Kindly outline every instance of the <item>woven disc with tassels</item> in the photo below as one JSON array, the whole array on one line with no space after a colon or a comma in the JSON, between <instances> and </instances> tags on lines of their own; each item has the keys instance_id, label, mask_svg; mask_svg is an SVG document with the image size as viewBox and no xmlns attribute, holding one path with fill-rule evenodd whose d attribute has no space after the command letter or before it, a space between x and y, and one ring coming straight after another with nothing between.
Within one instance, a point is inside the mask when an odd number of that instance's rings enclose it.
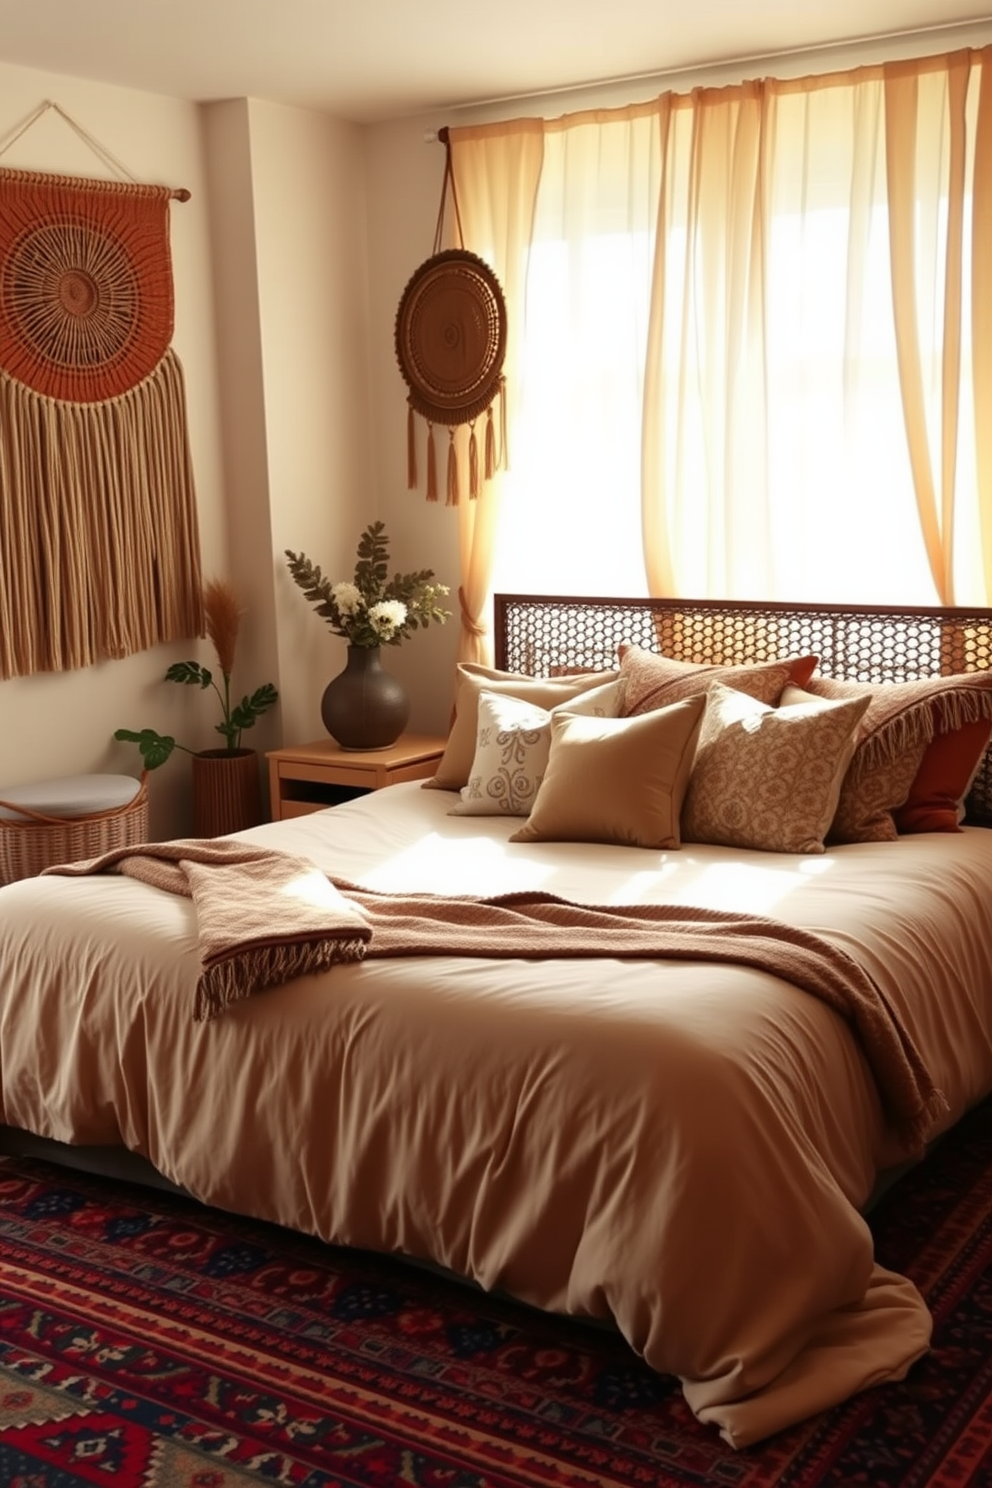
<instances>
[{"instance_id":1,"label":"woven disc with tassels","mask_svg":"<svg viewBox=\"0 0 992 1488\"><path fill-rule=\"evenodd\" d=\"M450 425L470 423L488 408L499 391L506 344L506 310L502 288L489 266L475 254L463 249L450 249L431 256L411 277L402 296L395 322L395 347L400 369L409 389L409 403L428 422Z\"/></svg>"}]
</instances>

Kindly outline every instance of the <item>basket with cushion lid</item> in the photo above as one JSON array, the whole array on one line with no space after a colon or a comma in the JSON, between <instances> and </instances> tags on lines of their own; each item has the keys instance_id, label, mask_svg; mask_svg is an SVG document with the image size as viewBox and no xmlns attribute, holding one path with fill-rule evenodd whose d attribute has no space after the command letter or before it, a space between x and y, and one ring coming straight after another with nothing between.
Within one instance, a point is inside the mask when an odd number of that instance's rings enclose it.
<instances>
[{"instance_id":1,"label":"basket with cushion lid","mask_svg":"<svg viewBox=\"0 0 992 1488\"><path fill-rule=\"evenodd\" d=\"M32 876L55 864L92 857L111 849L148 840L148 806L146 777L109 774L87 774L0 788L0 884Z\"/></svg>"}]
</instances>

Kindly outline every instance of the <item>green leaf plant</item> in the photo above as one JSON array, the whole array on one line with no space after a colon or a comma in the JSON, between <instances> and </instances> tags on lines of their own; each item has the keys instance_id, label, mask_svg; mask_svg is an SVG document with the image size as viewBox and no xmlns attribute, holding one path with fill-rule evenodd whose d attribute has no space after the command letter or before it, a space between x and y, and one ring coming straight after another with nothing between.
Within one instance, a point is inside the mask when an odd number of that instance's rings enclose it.
<instances>
[{"instance_id":1,"label":"green leaf plant","mask_svg":"<svg viewBox=\"0 0 992 1488\"><path fill-rule=\"evenodd\" d=\"M212 687L221 705L221 720L214 728L226 740L222 753L235 754L241 750L243 732L253 726L277 702L278 694L272 683L267 683L232 704L231 681L241 614L233 589L226 581L214 580L205 586L203 597L206 632L216 650L221 676L220 686L209 668L193 660L173 663L166 671L165 680L206 690ZM115 740L137 744L146 771L154 770L165 763L176 749L192 755L201 752L180 744L172 735L162 735L151 729L133 730L119 727L114 734Z\"/></svg>"}]
</instances>

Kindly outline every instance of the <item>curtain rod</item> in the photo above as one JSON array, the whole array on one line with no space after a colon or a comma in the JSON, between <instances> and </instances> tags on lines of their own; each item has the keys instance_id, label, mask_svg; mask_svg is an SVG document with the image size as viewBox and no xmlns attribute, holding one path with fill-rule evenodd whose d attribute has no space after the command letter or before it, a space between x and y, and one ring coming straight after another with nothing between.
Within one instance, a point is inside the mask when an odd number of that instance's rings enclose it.
<instances>
[{"instance_id":1,"label":"curtain rod","mask_svg":"<svg viewBox=\"0 0 992 1488\"><path fill-rule=\"evenodd\" d=\"M723 57L642 73L620 75L461 103L445 106L448 112L461 112L542 98L554 98L571 94L672 78L714 69L748 66L832 50L842 51L868 45L936 36L949 31L969 30L992 23L992 13L967 20L959 20L906 30L870 34L785 48L775 51ZM434 143L441 137L438 130L427 130L424 135L425 142Z\"/></svg>"}]
</instances>

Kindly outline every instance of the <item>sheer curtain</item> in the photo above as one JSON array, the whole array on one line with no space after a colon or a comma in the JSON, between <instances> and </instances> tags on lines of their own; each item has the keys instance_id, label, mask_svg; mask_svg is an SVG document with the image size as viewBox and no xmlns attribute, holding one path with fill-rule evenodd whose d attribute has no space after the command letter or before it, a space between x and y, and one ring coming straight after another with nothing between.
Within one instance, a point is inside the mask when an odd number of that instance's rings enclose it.
<instances>
[{"instance_id":1,"label":"sheer curtain","mask_svg":"<svg viewBox=\"0 0 992 1488\"><path fill-rule=\"evenodd\" d=\"M541 173L543 134L539 121L523 121L506 129L496 125L483 131L468 129L450 132L453 168L465 245L485 259L501 282L508 308L504 373L506 380L506 427L512 429L517 417L522 372L521 353L522 317L512 308L524 304L526 276L537 188ZM500 468L491 481L482 483L478 497L458 504L460 564L459 605L461 630L458 650L459 660L485 663L491 660L491 645L487 629L492 583L494 554L505 476Z\"/></svg>"},{"instance_id":2,"label":"sheer curtain","mask_svg":"<svg viewBox=\"0 0 992 1488\"><path fill-rule=\"evenodd\" d=\"M653 593L859 602L984 603L992 592L992 299L988 286L992 243L992 85L989 49L810 78L666 95L644 106L495 126L502 145L518 131L544 136L530 237L511 246L522 289L506 295L517 338L509 460L491 543L493 587L556 592ZM450 131L457 178L463 197L489 151L489 130Z\"/></svg>"}]
</instances>

